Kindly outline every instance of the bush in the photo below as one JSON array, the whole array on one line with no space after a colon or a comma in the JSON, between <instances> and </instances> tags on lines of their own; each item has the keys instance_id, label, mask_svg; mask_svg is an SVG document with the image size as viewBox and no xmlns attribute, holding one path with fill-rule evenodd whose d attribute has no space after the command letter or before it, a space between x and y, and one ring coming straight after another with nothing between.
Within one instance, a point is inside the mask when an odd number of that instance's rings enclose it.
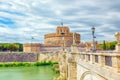
<instances>
[{"instance_id":1,"label":"bush","mask_svg":"<svg viewBox=\"0 0 120 80\"><path fill-rule=\"evenodd\" d=\"M46 61L42 62L37 62L33 63L27 62L19 62L7 63L0 63L0 67L19 67L23 66L27 67L34 66L43 66L50 65L57 64L57 62L52 63L51 61L46 62Z\"/></svg>"}]
</instances>

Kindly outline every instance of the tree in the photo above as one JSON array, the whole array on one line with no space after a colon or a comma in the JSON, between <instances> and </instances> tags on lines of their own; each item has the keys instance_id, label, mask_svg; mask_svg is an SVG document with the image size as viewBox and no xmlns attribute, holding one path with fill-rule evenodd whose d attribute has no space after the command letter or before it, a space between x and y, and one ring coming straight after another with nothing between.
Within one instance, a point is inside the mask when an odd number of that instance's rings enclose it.
<instances>
[{"instance_id":1,"label":"tree","mask_svg":"<svg viewBox=\"0 0 120 80\"><path fill-rule=\"evenodd\" d=\"M3 51L3 44L0 44L0 51Z\"/></svg>"},{"instance_id":2,"label":"tree","mask_svg":"<svg viewBox=\"0 0 120 80\"><path fill-rule=\"evenodd\" d=\"M20 44L19 42L19 51L23 51L23 44Z\"/></svg>"},{"instance_id":3,"label":"tree","mask_svg":"<svg viewBox=\"0 0 120 80\"><path fill-rule=\"evenodd\" d=\"M19 45L15 44L10 44L10 51L17 51L19 49Z\"/></svg>"},{"instance_id":4,"label":"tree","mask_svg":"<svg viewBox=\"0 0 120 80\"><path fill-rule=\"evenodd\" d=\"M14 43L17 44L19 46L18 50L21 51L23 51L23 44L19 43Z\"/></svg>"},{"instance_id":5,"label":"tree","mask_svg":"<svg viewBox=\"0 0 120 80\"><path fill-rule=\"evenodd\" d=\"M115 50L115 46L117 43L117 41L114 41L110 43L110 50Z\"/></svg>"},{"instance_id":6,"label":"tree","mask_svg":"<svg viewBox=\"0 0 120 80\"><path fill-rule=\"evenodd\" d=\"M0 51L23 51L23 44L19 43L0 43Z\"/></svg>"},{"instance_id":7,"label":"tree","mask_svg":"<svg viewBox=\"0 0 120 80\"><path fill-rule=\"evenodd\" d=\"M10 50L10 44L8 43L4 43L3 46L4 50Z\"/></svg>"},{"instance_id":8,"label":"tree","mask_svg":"<svg viewBox=\"0 0 120 80\"><path fill-rule=\"evenodd\" d=\"M103 44L103 50L106 50L106 44L104 39Z\"/></svg>"}]
</instances>

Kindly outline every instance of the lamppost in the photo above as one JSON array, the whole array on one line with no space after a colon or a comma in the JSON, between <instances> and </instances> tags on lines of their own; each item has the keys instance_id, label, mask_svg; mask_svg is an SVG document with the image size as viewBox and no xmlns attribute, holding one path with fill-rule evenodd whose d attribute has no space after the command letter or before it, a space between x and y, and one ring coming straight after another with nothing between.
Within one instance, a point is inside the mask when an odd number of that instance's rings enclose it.
<instances>
[{"instance_id":1,"label":"lamppost","mask_svg":"<svg viewBox=\"0 0 120 80\"><path fill-rule=\"evenodd\" d=\"M94 35L95 31L95 27L92 27L91 30L92 30L93 42L93 47L92 51L95 52L96 51L95 46L95 38L94 40L95 36Z\"/></svg>"},{"instance_id":2,"label":"lamppost","mask_svg":"<svg viewBox=\"0 0 120 80\"><path fill-rule=\"evenodd\" d=\"M65 48L65 41L64 40L65 32L61 32L63 45L62 44L62 49L64 52Z\"/></svg>"},{"instance_id":3,"label":"lamppost","mask_svg":"<svg viewBox=\"0 0 120 80\"><path fill-rule=\"evenodd\" d=\"M34 39L32 35L31 40L31 52L33 52L32 49L32 40Z\"/></svg>"}]
</instances>

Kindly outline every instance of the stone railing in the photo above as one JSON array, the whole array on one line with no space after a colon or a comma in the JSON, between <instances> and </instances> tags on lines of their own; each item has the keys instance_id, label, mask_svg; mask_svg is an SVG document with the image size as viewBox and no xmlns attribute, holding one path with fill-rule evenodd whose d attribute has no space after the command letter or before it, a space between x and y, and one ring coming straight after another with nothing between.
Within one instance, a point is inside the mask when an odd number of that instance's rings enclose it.
<instances>
[{"instance_id":1,"label":"stone railing","mask_svg":"<svg viewBox=\"0 0 120 80\"><path fill-rule=\"evenodd\" d=\"M93 53L89 52L91 53L85 52L83 53L79 53L79 59L83 61L87 62L91 64L95 64L101 67L105 67L106 68L114 71L118 73L120 73L120 54L118 52L116 53L111 52L113 53L102 53L104 52L100 53Z\"/></svg>"}]
</instances>

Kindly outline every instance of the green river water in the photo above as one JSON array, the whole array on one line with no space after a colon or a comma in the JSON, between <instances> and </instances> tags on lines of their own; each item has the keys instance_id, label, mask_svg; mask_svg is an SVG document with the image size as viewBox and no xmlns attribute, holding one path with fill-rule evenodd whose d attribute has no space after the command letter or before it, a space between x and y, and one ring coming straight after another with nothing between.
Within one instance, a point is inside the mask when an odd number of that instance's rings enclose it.
<instances>
[{"instance_id":1,"label":"green river water","mask_svg":"<svg viewBox=\"0 0 120 80\"><path fill-rule=\"evenodd\" d=\"M50 66L41 66L39 67L10 67L2 68L1 66L0 71L0 80L53 80L53 78L58 76L60 74L57 74L51 70Z\"/></svg>"}]
</instances>

